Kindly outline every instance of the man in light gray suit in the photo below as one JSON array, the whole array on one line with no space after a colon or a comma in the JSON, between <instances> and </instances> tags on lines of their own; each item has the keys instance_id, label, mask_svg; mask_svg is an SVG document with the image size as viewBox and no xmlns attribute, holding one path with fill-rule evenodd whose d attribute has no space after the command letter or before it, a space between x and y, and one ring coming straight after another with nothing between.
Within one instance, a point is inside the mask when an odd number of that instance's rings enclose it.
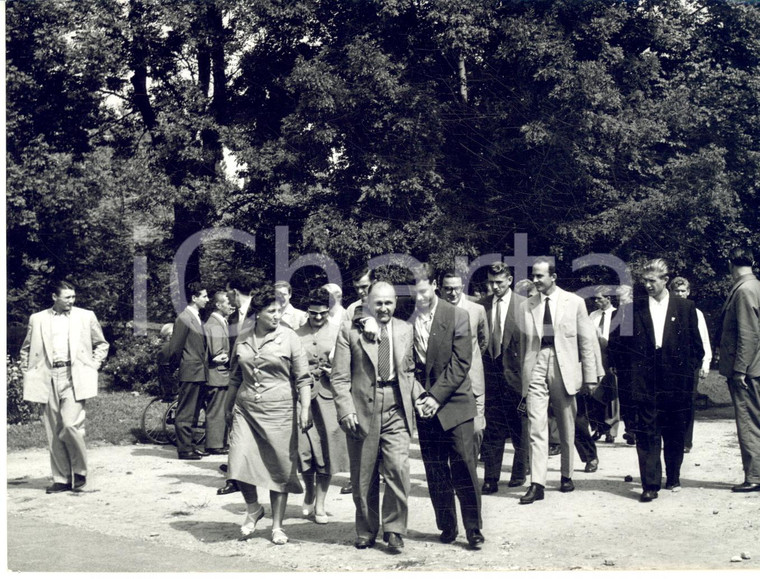
<instances>
[{"instance_id":1,"label":"man in light gray suit","mask_svg":"<svg viewBox=\"0 0 760 579\"><path fill-rule=\"evenodd\" d=\"M107 356L109 345L105 339L95 314L91 311L74 307L76 293L73 285L64 280L54 285L52 297L54 306L30 316L27 333L20 352L21 367L23 374L23 396L26 401L45 404L42 417L48 440L53 478L53 484L45 490L49 494L70 490L79 491L86 485L87 461L84 436L85 400L96 396L98 387L98 370Z\"/></svg>"},{"instance_id":2,"label":"man in light gray suit","mask_svg":"<svg viewBox=\"0 0 760 579\"><path fill-rule=\"evenodd\" d=\"M407 529L408 507L407 501L410 489L409 466L409 445L414 426L414 401L422 391L414 379L413 330L410 324L393 317L396 305L396 295L392 285L377 281L370 289L365 312L378 324L378 341L371 340L349 321L343 323L336 342L331 378L338 419L347 436L353 499L356 507L355 524L356 533L355 548L362 549L373 547L381 525L390 550L397 552L404 547L403 538ZM379 504L379 478L380 468L385 480L381 522Z\"/></svg>"},{"instance_id":3,"label":"man in light gray suit","mask_svg":"<svg viewBox=\"0 0 760 579\"><path fill-rule=\"evenodd\" d=\"M576 407L575 394L580 391L593 391L604 372L598 340L583 299L558 287L553 259L539 258L532 265L532 279L539 293L522 303L518 316L521 326L522 382L529 420L531 485L528 491L520 500L521 505L543 499L548 462L548 406L550 401L558 422L561 450L561 493L575 490L572 480Z\"/></svg>"},{"instance_id":4,"label":"man in light gray suit","mask_svg":"<svg viewBox=\"0 0 760 579\"><path fill-rule=\"evenodd\" d=\"M755 260L749 248L736 247L729 253L729 263L734 284L722 310L719 340L720 348L719 371L727 380L735 410L738 436L745 479L742 483L732 487L733 492L760 492L760 283L751 270Z\"/></svg>"}]
</instances>

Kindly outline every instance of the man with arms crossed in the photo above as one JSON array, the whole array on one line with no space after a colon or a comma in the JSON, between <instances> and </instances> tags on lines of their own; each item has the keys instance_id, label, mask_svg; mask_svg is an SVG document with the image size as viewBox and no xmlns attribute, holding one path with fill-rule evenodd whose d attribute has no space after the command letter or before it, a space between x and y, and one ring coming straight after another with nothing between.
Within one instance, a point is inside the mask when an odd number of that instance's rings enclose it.
<instances>
[{"instance_id":1,"label":"man with arms crossed","mask_svg":"<svg viewBox=\"0 0 760 579\"><path fill-rule=\"evenodd\" d=\"M26 401L44 404L42 418L48 441L54 483L45 490L49 494L70 490L79 491L86 486L87 462L84 434L85 400L97 395L99 369L107 355L109 346L93 311L73 307L76 295L73 285L62 280L53 287L53 306L30 317L27 333L21 349L20 357L23 376L23 396Z\"/></svg>"},{"instance_id":2,"label":"man with arms crossed","mask_svg":"<svg viewBox=\"0 0 760 579\"><path fill-rule=\"evenodd\" d=\"M578 391L592 391L600 376L604 375L598 341L583 299L558 287L553 259L543 257L537 259L532 268L532 279L539 293L521 304L518 319L522 326L521 339L523 395L527 397L527 409L529 422L531 485L528 491L520 500L521 505L543 499L548 462L548 408L550 401L558 422L561 450L561 493L575 490L572 479L574 452L575 417L577 410L575 396Z\"/></svg>"}]
</instances>

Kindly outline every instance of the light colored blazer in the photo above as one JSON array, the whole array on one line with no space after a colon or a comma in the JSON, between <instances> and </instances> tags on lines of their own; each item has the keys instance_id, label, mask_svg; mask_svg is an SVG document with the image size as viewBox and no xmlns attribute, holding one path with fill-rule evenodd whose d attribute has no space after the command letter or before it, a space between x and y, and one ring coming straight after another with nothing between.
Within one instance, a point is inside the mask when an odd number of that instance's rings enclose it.
<instances>
[{"instance_id":1,"label":"light colored blazer","mask_svg":"<svg viewBox=\"0 0 760 579\"><path fill-rule=\"evenodd\" d=\"M477 399L485 393L485 386L484 369L482 357L488 350L489 332L485 308L480 304L473 302L463 296L457 306L466 310L469 316L470 328L472 343L472 359L468 375L470 380L473 393Z\"/></svg>"},{"instance_id":2,"label":"light colored blazer","mask_svg":"<svg viewBox=\"0 0 760 579\"><path fill-rule=\"evenodd\" d=\"M584 382L595 383L604 373L597 335L588 315L584 300L578 296L557 287L558 299L554 324L554 346L561 376L567 393L572 396L577 393ZM541 336L541 328L543 324L542 307L543 294L538 293L520 305L519 317L523 326L520 342L520 350L523 362L522 369L522 394L526 397L532 374L540 348Z\"/></svg>"},{"instance_id":3,"label":"light colored blazer","mask_svg":"<svg viewBox=\"0 0 760 579\"><path fill-rule=\"evenodd\" d=\"M378 345L377 341L370 341L350 322L344 322L338 335L332 367L331 380L338 420L350 414L356 414L360 430L366 435L373 420L378 420L380 409L375 408L375 392L377 369ZM415 380L414 374L415 366L413 356L413 327L408 323L393 317L391 323L393 354L393 360L398 381L406 424L410 437L414 430L414 401L422 392L422 388Z\"/></svg>"},{"instance_id":4,"label":"light colored blazer","mask_svg":"<svg viewBox=\"0 0 760 579\"><path fill-rule=\"evenodd\" d=\"M71 361L71 370L74 394L77 401L97 396L98 387L98 369L108 354L109 346L93 311L72 307L70 314L69 344ZM51 379L52 363L52 322L53 310L52 308L33 314L30 318L27 333L20 352L21 367L23 372L23 400L47 404Z\"/></svg>"},{"instance_id":5,"label":"light colored blazer","mask_svg":"<svg viewBox=\"0 0 760 579\"><path fill-rule=\"evenodd\" d=\"M211 361L218 355L225 354L230 355L230 350L229 325L218 312L213 312L206 322L204 328L206 337L208 356L208 380L207 385L211 387L225 387L229 384L230 369L231 361L223 364L217 364Z\"/></svg>"}]
</instances>

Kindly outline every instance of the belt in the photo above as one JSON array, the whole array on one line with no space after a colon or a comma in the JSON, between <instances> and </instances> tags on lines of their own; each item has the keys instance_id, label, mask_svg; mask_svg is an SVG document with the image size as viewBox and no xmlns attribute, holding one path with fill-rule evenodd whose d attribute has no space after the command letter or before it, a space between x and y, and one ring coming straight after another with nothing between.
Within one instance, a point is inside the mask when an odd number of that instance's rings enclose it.
<instances>
[{"instance_id":1,"label":"belt","mask_svg":"<svg viewBox=\"0 0 760 579\"><path fill-rule=\"evenodd\" d=\"M53 362L53 368L58 368L67 367L71 366L71 362L69 361L55 361L57 362Z\"/></svg>"},{"instance_id":2,"label":"belt","mask_svg":"<svg viewBox=\"0 0 760 579\"><path fill-rule=\"evenodd\" d=\"M377 380L376 383L376 387L379 388L383 388L397 386L398 384L398 380L386 381Z\"/></svg>"}]
</instances>

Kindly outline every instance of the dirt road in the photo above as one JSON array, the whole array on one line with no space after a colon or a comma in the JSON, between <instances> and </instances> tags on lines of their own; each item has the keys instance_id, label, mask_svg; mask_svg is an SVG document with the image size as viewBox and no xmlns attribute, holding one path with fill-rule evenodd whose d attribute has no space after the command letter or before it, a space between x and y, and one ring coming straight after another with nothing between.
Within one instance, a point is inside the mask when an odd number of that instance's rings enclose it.
<instances>
[{"instance_id":1,"label":"dirt road","mask_svg":"<svg viewBox=\"0 0 760 579\"><path fill-rule=\"evenodd\" d=\"M353 546L353 502L337 491L346 481L345 476L334 477L328 500L329 524L323 527L300 515L302 495L291 495L284 527L291 541L283 547L270 543L271 520L268 501L264 502L267 514L260 529L248 540L240 540L239 529L245 510L240 493L218 497L214 492L223 483L218 456L192 462L175 460L175 448L145 445L91 447L87 492L46 495L43 489L50 483L47 451L39 450L7 454L7 509L10 531L19 530L9 541L8 565L11 570L42 571L146 571L153 560L154 570L195 571L230 570L272 571L497 570L760 569L760 493L732 494L728 488L743 479L733 420L699 420L695 429L695 448L686 458L682 473L682 492L663 491L653 503L638 503L640 489L635 449L620 442L599 445L600 463L598 473L586 474L576 456L575 493L559 494L559 457L550 458L546 500L526 506L517 503L526 488L509 489L503 484L498 494L482 497L485 543L482 551L469 551L462 533L453 546L440 544L416 440L413 444L409 531L402 554L388 554L380 543L373 549L358 552ZM507 450L503 478L507 481L512 449ZM744 552L752 557L732 564L731 558ZM36 535L38 540L32 550L24 537ZM83 550L83 536L92 547ZM55 536L55 541L38 539Z\"/></svg>"}]
</instances>

